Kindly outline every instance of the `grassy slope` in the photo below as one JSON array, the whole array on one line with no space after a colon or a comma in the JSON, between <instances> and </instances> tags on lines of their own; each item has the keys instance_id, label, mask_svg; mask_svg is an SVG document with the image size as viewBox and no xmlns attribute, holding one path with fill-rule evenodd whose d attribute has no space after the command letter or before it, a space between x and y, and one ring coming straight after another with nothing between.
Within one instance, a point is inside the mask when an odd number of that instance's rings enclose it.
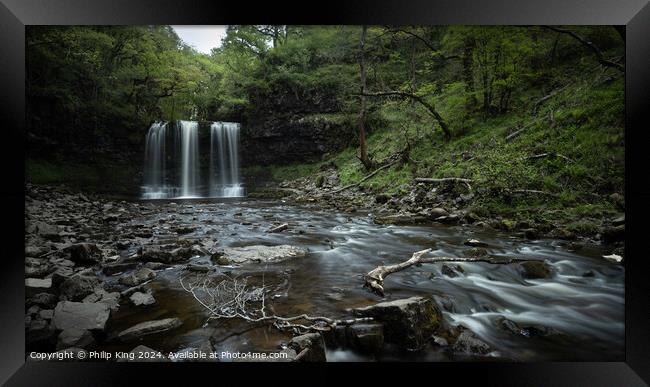
<instances>
[{"instance_id":1,"label":"grassy slope","mask_svg":"<svg viewBox=\"0 0 650 387\"><path fill-rule=\"evenodd\" d=\"M613 192L624 193L624 77L606 81L600 76L581 76L571 81L571 85L546 102L533 115L532 108L486 120L464 118L463 127L456 129L464 133L449 141L443 141L438 134L432 134L435 126L419 127L403 113L398 102L386 102L380 110L390 126L369 135L368 149L376 161L404 148L406 133L413 145L411 155L416 162L400 167L391 167L361 185L374 192L399 193L415 177L464 177L476 180L473 185L480 193L470 208L481 216L500 216L513 222L520 220L530 221L542 229L552 221L565 224L570 231L586 234L596 233L599 220L620 212L609 197ZM319 165L333 160L339 168L342 185L360 180L365 174L355 155L357 148L351 147L323 162L270 168L273 178L278 181L305 176L316 177ZM553 152L568 157L572 162L558 156L530 160L524 157ZM440 113L447 117L454 117L454 107L438 103ZM510 142L504 138L518 128L526 125L530 126ZM537 190L549 193L517 195L509 192L518 189ZM539 90L531 91L531 101L544 94ZM453 99L453 95L443 95L439 99Z\"/></svg>"}]
</instances>

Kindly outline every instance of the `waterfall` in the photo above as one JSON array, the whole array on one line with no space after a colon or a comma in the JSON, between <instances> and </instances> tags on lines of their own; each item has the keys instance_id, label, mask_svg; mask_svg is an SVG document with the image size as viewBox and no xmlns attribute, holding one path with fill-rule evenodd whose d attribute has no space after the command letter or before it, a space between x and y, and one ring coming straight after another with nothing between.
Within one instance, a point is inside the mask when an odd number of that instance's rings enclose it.
<instances>
[{"instance_id":1,"label":"waterfall","mask_svg":"<svg viewBox=\"0 0 650 387\"><path fill-rule=\"evenodd\" d=\"M145 144L145 162L142 195L143 199L189 198L210 197L245 197L245 190L240 179L239 166L239 124L228 122L211 122L210 127L210 143L204 143L203 138L207 140L206 125L200 126L198 122L181 120L170 122L154 122L147 132ZM206 157L209 148L209 161L202 157L202 153ZM209 173L206 180L205 172Z\"/></svg>"},{"instance_id":2,"label":"waterfall","mask_svg":"<svg viewBox=\"0 0 650 387\"><path fill-rule=\"evenodd\" d=\"M145 145L145 164L144 179L145 183L143 197L147 199L158 199L170 196L170 188L166 186L165 175L165 144L167 123L163 122L154 122L149 129L147 135Z\"/></svg>"},{"instance_id":3,"label":"waterfall","mask_svg":"<svg viewBox=\"0 0 650 387\"><path fill-rule=\"evenodd\" d=\"M210 174L211 180L210 184L212 196L221 197L239 197L244 196L244 189L240 181L239 170L238 143L239 145L239 124L228 122L214 122L211 126L211 154L210 158L211 166Z\"/></svg>"},{"instance_id":4,"label":"waterfall","mask_svg":"<svg viewBox=\"0 0 650 387\"><path fill-rule=\"evenodd\" d=\"M181 175L181 187L182 197L195 197L199 196L197 192L197 186L199 181L198 174L198 123L194 121L180 121L182 166Z\"/></svg>"}]
</instances>

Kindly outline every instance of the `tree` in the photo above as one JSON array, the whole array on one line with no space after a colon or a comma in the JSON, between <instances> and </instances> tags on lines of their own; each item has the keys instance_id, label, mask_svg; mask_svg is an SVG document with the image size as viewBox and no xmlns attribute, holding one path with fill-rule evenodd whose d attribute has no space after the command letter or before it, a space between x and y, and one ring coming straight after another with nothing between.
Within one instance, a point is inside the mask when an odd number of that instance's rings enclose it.
<instances>
[{"instance_id":1,"label":"tree","mask_svg":"<svg viewBox=\"0 0 650 387\"><path fill-rule=\"evenodd\" d=\"M358 138L359 136L359 153L358 157L366 169L367 170L372 169L373 165L372 161L369 159L367 150L366 137L366 69L365 48L367 32L367 26L363 24L359 44L359 58L360 80L360 96L359 127Z\"/></svg>"}]
</instances>

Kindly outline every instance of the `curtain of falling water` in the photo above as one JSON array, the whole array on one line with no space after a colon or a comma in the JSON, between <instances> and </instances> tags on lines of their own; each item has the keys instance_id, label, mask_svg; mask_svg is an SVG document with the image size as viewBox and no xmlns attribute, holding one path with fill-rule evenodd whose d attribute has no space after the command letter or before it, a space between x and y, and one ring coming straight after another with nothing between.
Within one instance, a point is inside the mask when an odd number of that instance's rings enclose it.
<instances>
[{"instance_id":1,"label":"curtain of falling water","mask_svg":"<svg viewBox=\"0 0 650 387\"><path fill-rule=\"evenodd\" d=\"M239 197L244 196L244 190L240 181L239 170L238 145L239 143L239 124L228 122L214 122L211 126L211 176L212 180L211 187L211 195L218 197ZM218 172L218 176L214 175Z\"/></svg>"},{"instance_id":2,"label":"curtain of falling water","mask_svg":"<svg viewBox=\"0 0 650 387\"><path fill-rule=\"evenodd\" d=\"M199 182L198 173L198 123L194 121L180 121L182 156L181 184L183 197L194 197L199 196L197 191Z\"/></svg>"}]
</instances>

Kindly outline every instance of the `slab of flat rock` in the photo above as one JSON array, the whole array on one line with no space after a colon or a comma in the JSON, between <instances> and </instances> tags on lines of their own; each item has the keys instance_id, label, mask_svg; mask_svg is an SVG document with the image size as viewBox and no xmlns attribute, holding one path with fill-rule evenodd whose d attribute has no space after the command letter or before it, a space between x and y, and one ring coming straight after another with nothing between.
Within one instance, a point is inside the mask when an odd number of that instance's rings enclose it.
<instances>
[{"instance_id":1,"label":"slab of flat rock","mask_svg":"<svg viewBox=\"0 0 650 387\"><path fill-rule=\"evenodd\" d=\"M123 331L118 334L119 339L123 341L133 341L145 336L165 332L181 326L183 322L178 318L165 318L167 319L156 320L140 323Z\"/></svg>"},{"instance_id":2,"label":"slab of flat rock","mask_svg":"<svg viewBox=\"0 0 650 387\"><path fill-rule=\"evenodd\" d=\"M63 330L69 329L104 330L110 314L110 307L104 303L88 303L82 302L61 301L57 305L54 311L52 322L56 329Z\"/></svg>"},{"instance_id":3,"label":"slab of flat rock","mask_svg":"<svg viewBox=\"0 0 650 387\"><path fill-rule=\"evenodd\" d=\"M56 347L58 351L59 350L68 348L72 347L83 348L87 348L95 344L95 341L90 330L72 328L64 330L59 334Z\"/></svg>"},{"instance_id":4,"label":"slab of flat rock","mask_svg":"<svg viewBox=\"0 0 650 387\"><path fill-rule=\"evenodd\" d=\"M267 263L280 262L288 259L305 257L308 252L304 249L289 245L268 246L258 245L231 248L227 248L212 255L212 261L220 265L226 265L252 263Z\"/></svg>"}]
</instances>

